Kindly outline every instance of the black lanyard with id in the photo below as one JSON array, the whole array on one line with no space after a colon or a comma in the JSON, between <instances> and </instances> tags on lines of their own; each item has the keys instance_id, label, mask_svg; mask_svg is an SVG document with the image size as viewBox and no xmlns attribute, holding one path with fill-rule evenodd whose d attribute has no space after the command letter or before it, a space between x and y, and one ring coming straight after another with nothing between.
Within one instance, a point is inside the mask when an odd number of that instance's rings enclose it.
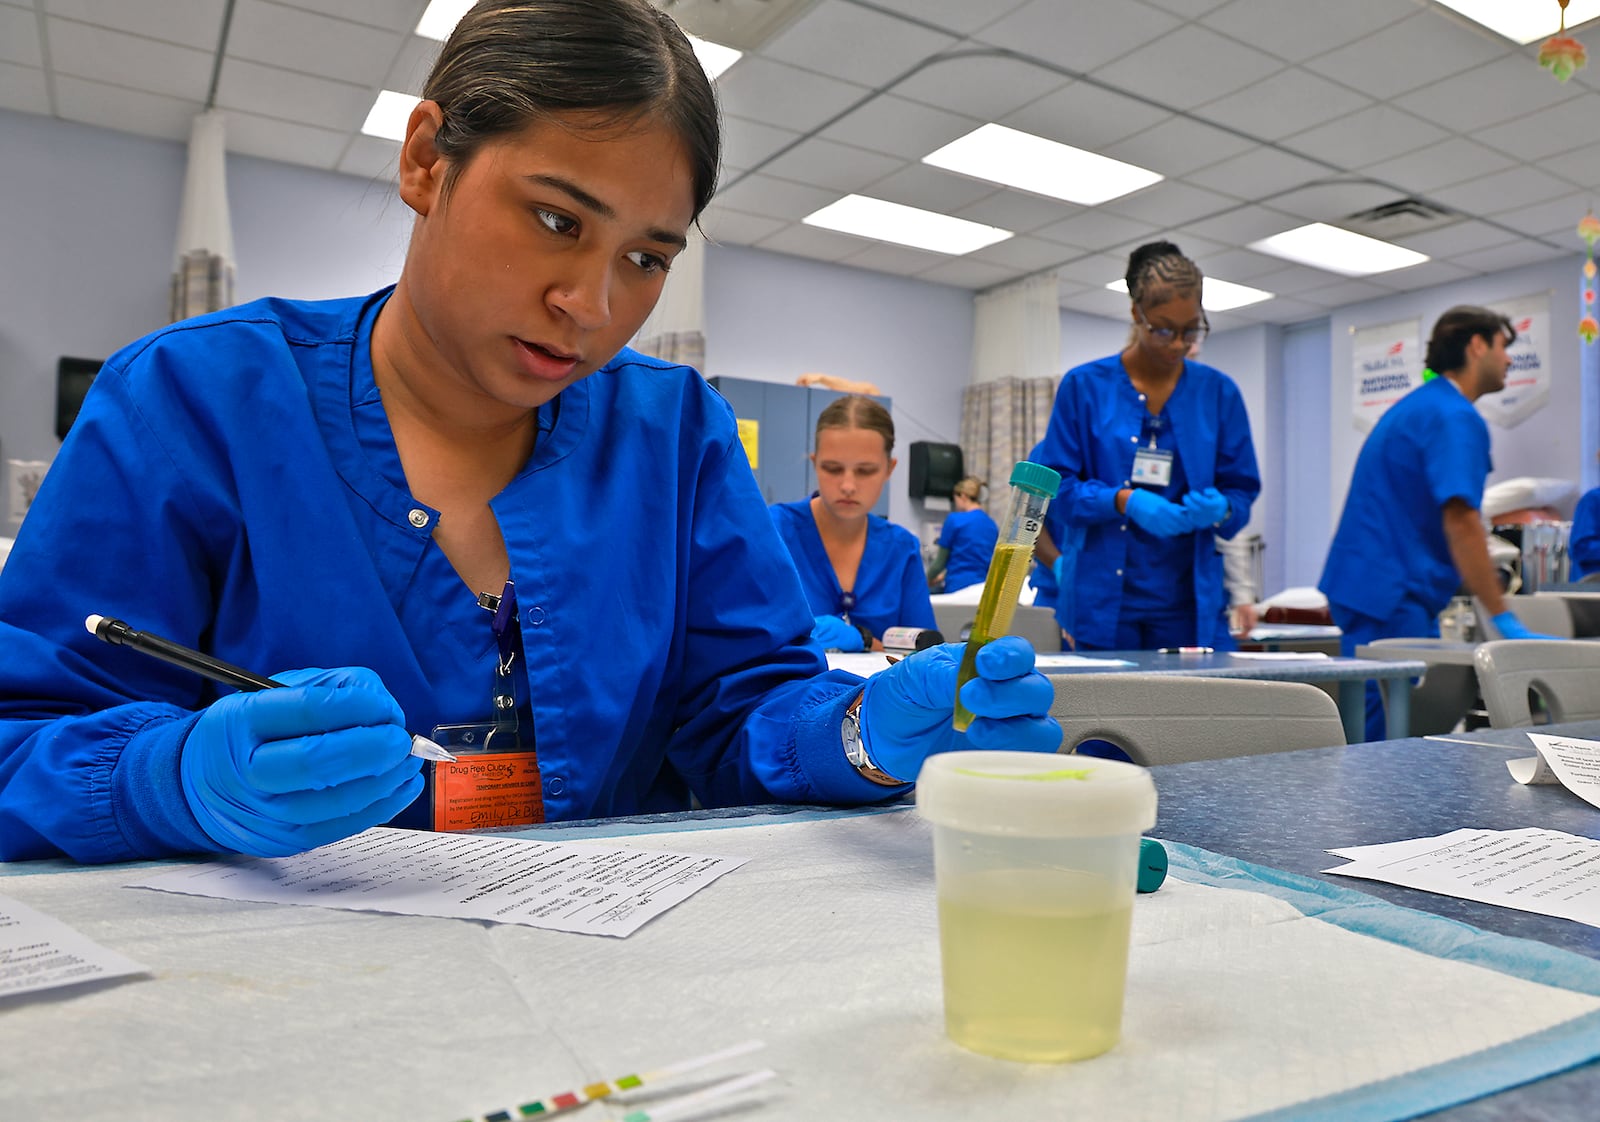
<instances>
[{"instance_id":1,"label":"black lanyard with id","mask_svg":"<svg viewBox=\"0 0 1600 1122\"><path fill-rule=\"evenodd\" d=\"M456 761L433 763L433 828L438 831L455 831L526 825L544 821L542 786L537 760L528 682L514 584L508 579L500 596L485 593L478 596L478 606L493 613L491 628L497 643L491 693L491 717L488 721L435 726L432 738L458 757Z\"/></svg>"},{"instance_id":2,"label":"black lanyard with id","mask_svg":"<svg viewBox=\"0 0 1600 1122\"><path fill-rule=\"evenodd\" d=\"M1136 450L1129 482L1136 486L1164 489L1171 484L1175 454L1170 450L1157 447L1157 438L1163 424L1162 417L1147 417L1146 426L1148 437L1147 443L1140 445Z\"/></svg>"}]
</instances>

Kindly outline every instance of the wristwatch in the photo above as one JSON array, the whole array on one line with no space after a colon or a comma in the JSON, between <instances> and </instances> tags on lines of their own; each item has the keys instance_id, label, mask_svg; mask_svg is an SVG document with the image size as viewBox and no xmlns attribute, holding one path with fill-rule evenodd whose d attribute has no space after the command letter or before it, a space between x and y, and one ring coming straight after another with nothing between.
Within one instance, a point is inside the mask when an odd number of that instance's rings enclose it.
<instances>
[{"instance_id":1,"label":"wristwatch","mask_svg":"<svg viewBox=\"0 0 1600 1122\"><path fill-rule=\"evenodd\" d=\"M841 735L846 757L862 776L874 783L885 786L904 786L907 781L895 778L877 767L869 755L861 733L860 710L865 692L864 688L853 700L844 715L841 728Z\"/></svg>"}]
</instances>

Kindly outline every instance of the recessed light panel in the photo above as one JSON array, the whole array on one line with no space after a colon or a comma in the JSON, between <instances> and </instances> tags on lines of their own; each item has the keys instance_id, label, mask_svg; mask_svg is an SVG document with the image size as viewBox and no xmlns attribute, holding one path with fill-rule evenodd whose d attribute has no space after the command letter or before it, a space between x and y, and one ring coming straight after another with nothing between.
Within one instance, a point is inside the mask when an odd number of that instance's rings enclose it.
<instances>
[{"instance_id":1,"label":"recessed light panel","mask_svg":"<svg viewBox=\"0 0 1600 1122\"><path fill-rule=\"evenodd\" d=\"M709 79L714 80L741 58L743 51L689 35L686 36Z\"/></svg>"},{"instance_id":2,"label":"recessed light panel","mask_svg":"<svg viewBox=\"0 0 1600 1122\"><path fill-rule=\"evenodd\" d=\"M416 27L415 34L424 37L440 41L447 39L450 33L465 14L473 5L476 0L431 0Z\"/></svg>"},{"instance_id":3,"label":"recessed light panel","mask_svg":"<svg viewBox=\"0 0 1600 1122\"><path fill-rule=\"evenodd\" d=\"M1010 231L904 205L859 195L849 195L803 218L805 224L871 239L952 255L961 255L1015 236Z\"/></svg>"},{"instance_id":4,"label":"recessed light panel","mask_svg":"<svg viewBox=\"0 0 1600 1122\"><path fill-rule=\"evenodd\" d=\"M1235 309L1275 298L1275 293L1223 280L1206 275L1203 282L1203 306L1207 311L1221 312ZM1104 286L1109 289L1126 294L1128 289L1125 279L1119 279Z\"/></svg>"},{"instance_id":5,"label":"recessed light panel","mask_svg":"<svg viewBox=\"0 0 1600 1122\"><path fill-rule=\"evenodd\" d=\"M362 134L403 142L405 131L411 112L420 101L418 97L390 90L384 90L379 93L361 129Z\"/></svg>"},{"instance_id":6,"label":"recessed light panel","mask_svg":"<svg viewBox=\"0 0 1600 1122\"><path fill-rule=\"evenodd\" d=\"M1163 178L1159 173L990 122L922 158L923 163L979 179L1090 207L1154 184Z\"/></svg>"},{"instance_id":7,"label":"recessed light panel","mask_svg":"<svg viewBox=\"0 0 1600 1122\"><path fill-rule=\"evenodd\" d=\"M1303 264L1348 276L1363 276L1410 267L1428 261L1428 256L1393 244L1322 223L1313 223L1251 243L1248 248Z\"/></svg>"},{"instance_id":8,"label":"recessed light panel","mask_svg":"<svg viewBox=\"0 0 1600 1122\"><path fill-rule=\"evenodd\" d=\"M1553 0L1437 0L1441 5L1455 11L1501 35L1518 43L1525 44L1557 34L1560 27L1561 7ZM1565 13L1568 30L1600 16L1600 0L1569 0Z\"/></svg>"}]
</instances>

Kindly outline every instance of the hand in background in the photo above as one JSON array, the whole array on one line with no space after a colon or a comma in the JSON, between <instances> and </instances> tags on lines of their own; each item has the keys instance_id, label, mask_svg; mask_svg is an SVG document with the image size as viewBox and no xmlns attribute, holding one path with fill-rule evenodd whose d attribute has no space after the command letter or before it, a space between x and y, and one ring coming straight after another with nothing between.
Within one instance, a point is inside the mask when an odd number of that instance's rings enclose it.
<instances>
[{"instance_id":1,"label":"hand in background","mask_svg":"<svg viewBox=\"0 0 1600 1122\"><path fill-rule=\"evenodd\" d=\"M868 679L862 705L862 728L869 753L880 768L896 778L913 781L927 755L965 747L1050 752L1058 750L1063 734L1059 724L1048 714L1055 695L1049 680L1034 670L1034 651L1025 638L1004 635L981 648L976 659L977 675L961 689L961 700L975 716L966 733L957 733L952 724L957 674L966 644L942 644L916 653Z\"/></svg>"},{"instance_id":2,"label":"hand in background","mask_svg":"<svg viewBox=\"0 0 1600 1122\"><path fill-rule=\"evenodd\" d=\"M812 637L824 650L834 649L845 652L861 652L864 648L864 640L861 631L840 617L831 615L815 616Z\"/></svg>"},{"instance_id":3,"label":"hand in background","mask_svg":"<svg viewBox=\"0 0 1600 1122\"><path fill-rule=\"evenodd\" d=\"M223 850L261 857L286 856L324 845L386 822L411 803L422 790L421 759L411 755L411 741L399 706L370 669L358 668L296 670L277 676L286 688L224 696L203 711L182 746L178 770L185 797L201 828Z\"/></svg>"},{"instance_id":4,"label":"hand in background","mask_svg":"<svg viewBox=\"0 0 1600 1122\"><path fill-rule=\"evenodd\" d=\"M1197 492L1193 490L1184 496L1183 508L1188 512L1192 529L1201 530L1213 527L1226 520L1230 512L1230 503L1215 487L1209 487Z\"/></svg>"},{"instance_id":5,"label":"hand in background","mask_svg":"<svg viewBox=\"0 0 1600 1122\"><path fill-rule=\"evenodd\" d=\"M1147 531L1160 537L1173 537L1189 533L1196 528L1190 511L1185 507L1171 502L1148 491L1134 489L1130 494L1126 503L1126 513L1134 522Z\"/></svg>"},{"instance_id":6,"label":"hand in background","mask_svg":"<svg viewBox=\"0 0 1600 1122\"><path fill-rule=\"evenodd\" d=\"M1490 618L1492 623L1504 639L1529 639L1552 640L1560 637L1530 631L1512 611L1508 610Z\"/></svg>"}]
</instances>

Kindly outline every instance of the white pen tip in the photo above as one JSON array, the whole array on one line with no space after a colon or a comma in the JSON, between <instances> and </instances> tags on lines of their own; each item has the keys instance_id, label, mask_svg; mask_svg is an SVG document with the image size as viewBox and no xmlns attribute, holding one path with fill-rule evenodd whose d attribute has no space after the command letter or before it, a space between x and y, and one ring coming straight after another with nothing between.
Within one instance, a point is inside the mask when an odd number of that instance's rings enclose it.
<instances>
[{"instance_id":1,"label":"white pen tip","mask_svg":"<svg viewBox=\"0 0 1600 1122\"><path fill-rule=\"evenodd\" d=\"M92 614L86 617L85 624L86 628L90 634L98 636L98 627L103 622L105 617L97 614Z\"/></svg>"},{"instance_id":2,"label":"white pen tip","mask_svg":"<svg viewBox=\"0 0 1600 1122\"><path fill-rule=\"evenodd\" d=\"M411 754L426 760L441 762L455 762L457 757L427 738L414 734L412 740L412 747Z\"/></svg>"}]
</instances>

